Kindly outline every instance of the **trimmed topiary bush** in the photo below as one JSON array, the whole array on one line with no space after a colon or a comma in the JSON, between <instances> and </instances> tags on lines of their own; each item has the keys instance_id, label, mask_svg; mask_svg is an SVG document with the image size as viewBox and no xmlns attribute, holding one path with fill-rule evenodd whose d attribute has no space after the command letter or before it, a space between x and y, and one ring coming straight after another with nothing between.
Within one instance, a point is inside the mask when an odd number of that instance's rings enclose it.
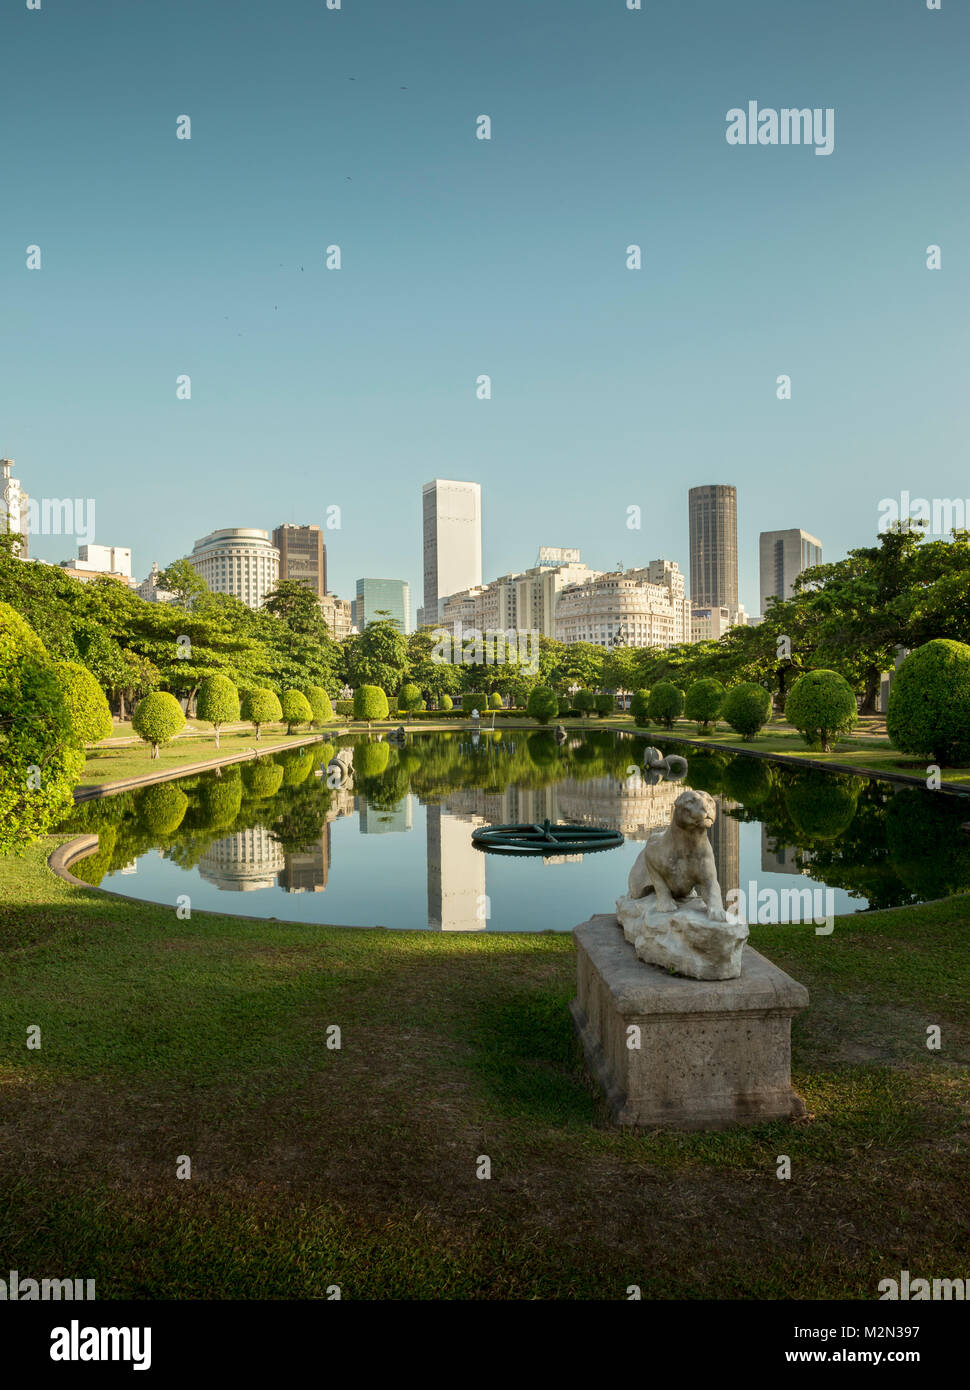
<instances>
[{"instance_id":1,"label":"trimmed topiary bush","mask_svg":"<svg viewBox=\"0 0 970 1390\"><path fill-rule=\"evenodd\" d=\"M668 729L672 728L674 720L683 714L685 699L684 692L671 682L659 682L650 692L648 703L648 712L651 718L658 720Z\"/></svg>"},{"instance_id":2,"label":"trimmed topiary bush","mask_svg":"<svg viewBox=\"0 0 970 1390\"><path fill-rule=\"evenodd\" d=\"M582 715L584 719L595 709L595 697L593 692L589 690L581 690L575 693L574 702L575 707Z\"/></svg>"},{"instance_id":3,"label":"trimmed topiary bush","mask_svg":"<svg viewBox=\"0 0 970 1390\"><path fill-rule=\"evenodd\" d=\"M440 710L447 712L451 711L453 708L453 702L451 696L447 694L442 694L439 705Z\"/></svg>"},{"instance_id":4,"label":"trimmed topiary bush","mask_svg":"<svg viewBox=\"0 0 970 1390\"><path fill-rule=\"evenodd\" d=\"M423 708L424 702L419 687L412 683L406 683L401 687L397 702L398 710L405 712L408 718L415 712Z\"/></svg>"},{"instance_id":5,"label":"trimmed topiary bush","mask_svg":"<svg viewBox=\"0 0 970 1390\"><path fill-rule=\"evenodd\" d=\"M387 718L389 710L386 694L380 687L373 685L362 685L355 691L353 706L354 719L369 723L375 720L383 720Z\"/></svg>"},{"instance_id":6,"label":"trimmed topiary bush","mask_svg":"<svg viewBox=\"0 0 970 1390\"><path fill-rule=\"evenodd\" d=\"M162 691L155 691L144 697L136 706L132 719L132 727L142 740L151 745L151 759L159 758L159 745L167 742L185 727L185 716L179 703L172 694Z\"/></svg>"},{"instance_id":7,"label":"trimmed topiary bush","mask_svg":"<svg viewBox=\"0 0 970 1390\"><path fill-rule=\"evenodd\" d=\"M640 689L635 692L631 698L630 711L635 723L639 727L647 727L651 721L649 710L650 691L646 689Z\"/></svg>"},{"instance_id":8,"label":"trimmed topiary bush","mask_svg":"<svg viewBox=\"0 0 970 1390\"><path fill-rule=\"evenodd\" d=\"M334 707L337 715L347 717L352 717L354 709L353 699L337 699L334 704Z\"/></svg>"},{"instance_id":9,"label":"trimmed topiary bush","mask_svg":"<svg viewBox=\"0 0 970 1390\"><path fill-rule=\"evenodd\" d=\"M70 707L54 664L39 637L11 606L0 602L0 855L20 851L33 839L48 832L60 813L72 804L72 791L84 768L84 752L72 723Z\"/></svg>"},{"instance_id":10,"label":"trimmed topiary bush","mask_svg":"<svg viewBox=\"0 0 970 1390\"><path fill-rule=\"evenodd\" d=\"M714 678L700 678L692 683L685 696L685 714L687 718L694 720L705 730L712 723L716 724L725 694L725 688L721 682Z\"/></svg>"},{"instance_id":11,"label":"trimmed topiary bush","mask_svg":"<svg viewBox=\"0 0 970 1390\"><path fill-rule=\"evenodd\" d=\"M282 717L282 709L279 699L273 690L265 688L257 688L246 692L241 706L241 718L254 724L255 730L255 737L258 742L261 736L261 726L266 723L279 721Z\"/></svg>"},{"instance_id":12,"label":"trimmed topiary bush","mask_svg":"<svg viewBox=\"0 0 970 1390\"><path fill-rule=\"evenodd\" d=\"M785 706L785 719L799 731L810 746L820 746L822 752L830 751L832 740L837 734L848 732L857 722L857 706L855 696L847 681L839 673L825 669L807 671L796 679L788 694Z\"/></svg>"},{"instance_id":13,"label":"trimmed topiary bush","mask_svg":"<svg viewBox=\"0 0 970 1390\"><path fill-rule=\"evenodd\" d=\"M91 672L83 665L67 661L59 661L54 665L70 714L72 727L78 740L83 743L93 743L111 735L113 728L109 705L102 689Z\"/></svg>"},{"instance_id":14,"label":"trimmed topiary bush","mask_svg":"<svg viewBox=\"0 0 970 1390\"><path fill-rule=\"evenodd\" d=\"M744 682L727 688L721 705L720 716L730 727L747 741L751 741L767 722L770 716L771 700L769 693L764 687L752 682Z\"/></svg>"},{"instance_id":15,"label":"trimmed topiary bush","mask_svg":"<svg viewBox=\"0 0 970 1390\"><path fill-rule=\"evenodd\" d=\"M479 692L465 692L462 696L462 712L467 715L474 710L478 710L481 714L488 706L488 698L486 694Z\"/></svg>"},{"instance_id":16,"label":"trimmed topiary bush","mask_svg":"<svg viewBox=\"0 0 970 1390\"><path fill-rule=\"evenodd\" d=\"M615 709L615 697L611 694L606 692L596 694L595 699L595 709L598 716L603 717L611 715Z\"/></svg>"},{"instance_id":17,"label":"trimmed topiary bush","mask_svg":"<svg viewBox=\"0 0 970 1390\"><path fill-rule=\"evenodd\" d=\"M914 650L903 660L892 681L887 716L887 732L891 742L901 752L930 757L941 766L962 767L970 764L970 645L949 639L935 639Z\"/></svg>"},{"instance_id":18,"label":"trimmed topiary bush","mask_svg":"<svg viewBox=\"0 0 970 1390\"><path fill-rule=\"evenodd\" d=\"M559 716L568 716L571 708L570 697L561 695L557 697L557 712Z\"/></svg>"},{"instance_id":19,"label":"trimmed topiary bush","mask_svg":"<svg viewBox=\"0 0 970 1390\"><path fill-rule=\"evenodd\" d=\"M288 689L283 694L281 702L282 716L287 725L287 734L292 735L298 725L311 723L313 719L313 710L305 695L298 689Z\"/></svg>"},{"instance_id":20,"label":"trimmed topiary bush","mask_svg":"<svg viewBox=\"0 0 970 1390\"><path fill-rule=\"evenodd\" d=\"M312 685L303 689L303 693L311 708L312 714L312 724L321 725L333 720L334 714L329 695L322 687Z\"/></svg>"},{"instance_id":21,"label":"trimmed topiary bush","mask_svg":"<svg viewBox=\"0 0 970 1390\"><path fill-rule=\"evenodd\" d=\"M229 678L220 674L214 674L203 681L199 687L196 704L196 717L203 721L212 723L215 737L215 749L219 749L219 736L221 726L226 723L238 721L240 717L240 703L237 688Z\"/></svg>"},{"instance_id":22,"label":"trimmed topiary bush","mask_svg":"<svg viewBox=\"0 0 970 1390\"><path fill-rule=\"evenodd\" d=\"M488 704L489 709L494 710L502 710L504 707L502 696L496 691L489 695Z\"/></svg>"},{"instance_id":23,"label":"trimmed topiary bush","mask_svg":"<svg viewBox=\"0 0 970 1390\"><path fill-rule=\"evenodd\" d=\"M536 686L530 694L527 706L527 715L542 724L546 724L560 712L558 699L555 693L547 686Z\"/></svg>"}]
</instances>

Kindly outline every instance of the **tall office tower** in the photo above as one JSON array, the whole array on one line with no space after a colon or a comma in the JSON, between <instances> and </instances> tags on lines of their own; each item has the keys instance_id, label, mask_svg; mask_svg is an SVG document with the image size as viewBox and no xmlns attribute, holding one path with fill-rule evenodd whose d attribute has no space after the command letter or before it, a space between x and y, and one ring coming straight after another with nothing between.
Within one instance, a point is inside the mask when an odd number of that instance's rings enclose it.
<instances>
[{"instance_id":1,"label":"tall office tower","mask_svg":"<svg viewBox=\"0 0 970 1390\"><path fill-rule=\"evenodd\" d=\"M280 551L279 578L303 583L313 591L319 600L327 593L326 574L326 548L323 542L321 528L315 525L282 524L273 530L272 543Z\"/></svg>"},{"instance_id":2,"label":"tall office tower","mask_svg":"<svg viewBox=\"0 0 970 1390\"><path fill-rule=\"evenodd\" d=\"M822 546L819 539L802 530L792 529L764 532L760 533L760 610L763 617L766 612L768 599L772 597L783 599L791 596L795 579L804 570L822 563Z\"/></svg>"},{"instance_id":3,"label":"tall office tower","mask_svg":"<svg viewBox=\"0 0 970 1390\"><path fill-rule=\"evenodd\" d=\"M738 544L736 487L729 485L706 485L689 489L690 586L692 604L701 607L726 607L734 617L738 610Z\"/></svg>"},{"instance_id":4,"label":"tall office tower","mask_svg":"<svg viewBox=\"0 0 970 1390\"><path fill-rule=\"evenodd\" d=\"M353 622L361 633L368 622L378 620L384 614L389 614L391 619L398 623L400 632L407 634L411 631L410 587L407 582L393 579L361 578L356 581L356 598L353 602Z\"/></svg>"},{"instance_id":5,"label":"tall office tower","mask_svg":"<svg viewBox=\"0 0 970 1390\"><path fill-rule=\"evenodd\" d=\"M478 483L436 479L424 486L422 491L423 527L424 601L419 621L433 625L438 619L440 601L452 594L482 585L482 538L481 487Z\"/></svg>"},{"instance_id":6,"label":"tall office tower","mask_svg":"<svg viewBox=\"0 0 970 1390\"><path fill-rule=\"evenodd\" d=\"M29 517L29 495L22 490L18 479L12 477L13 459L3 458L0 462L0 531L7 531L19 533L21 540L19 558L26 559L28 555Z\"/></svg>"},{"instance_id":7,"label":"tall office tower","mask_svg":"<svg viewBox=\"0 0 970 1390\"><path fill-rule=\"evenodd\" d=\"M196 569L212 591L232 594L253 609L261 607L265 596L275 588L279 578L279 551L272 545L267 531L254 528L229 528L216 531L196 541L192 554L187 557L190 564Z\"/></svg>"}]
</instances>

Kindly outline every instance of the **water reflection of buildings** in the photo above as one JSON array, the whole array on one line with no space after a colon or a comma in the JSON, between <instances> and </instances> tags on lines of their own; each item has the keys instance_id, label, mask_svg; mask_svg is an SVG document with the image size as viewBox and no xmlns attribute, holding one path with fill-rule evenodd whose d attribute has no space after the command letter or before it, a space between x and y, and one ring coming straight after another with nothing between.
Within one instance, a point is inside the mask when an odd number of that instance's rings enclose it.
<instances>
[{"instance_id":1,"label":"water reflection of buildings","mask_svg":"<svg viewBox=\"0 0 970 1390\"><path fill-rule=\"evenodd\" d=\"M258 826L233 833L212 843L200 858L198 869L200 876L221 890L230 891L253 891L274 886L277 874L285 868L283 852L266 827Z\"/></svg>"},{"instance_id":2,"label":"water reflection of buildings","mask_svg":"<svg viewBox=\"0 0 970 1390\"><path fill-rule=\"evenodd\" d=\"M284 867L278 876L278 884L286 892L299 893L324 891L328 883L331 849L331 826L325 823L318 841L298 852L286 852Z\"/></svg>"},{"instance_id":3,"label":"water reflection of buildings","mask_svg":"<svg viewBox=\"0 0 970 1390\"><path fill-rule=\"evenodd\" d=\"M428 909L428 921L430 929L444 931L486 930L486 855L472 846L471 835L473 829L486 823L480 816L467 813L451 814L439 804L427 804L426 809Z\"/></svg>"},{"instance_id":4,"label":"water reflection of buildings","mask_svg":"<svg viewBox=\"0 0 970 1390\"><path fill-rule=\"evenodd\" d=\"M621 831L629 840L645 840L654 829L661 829L669 823L674 802L684 787L664 781L651 785L641 778L621 780L610 777L601 777L583 781L569 779L537 789L509 786L499 793L470 789L450 793L445 801L446 808L454 814L479 817L483 823L541 822L545 818L579 824L594 824Z\"/></svg>"},{"instance_id":5,"label":"water reflection of buildings","mask_svg":"<svg viewBox=\"0 0 970 1390\"><path fill-rule=\"evenodd\" d=\"M714 853L717 875L723 899L732 891L737 892L740 887L740 822L727 812L738 808L740 804L723 797L715 797L718 806L716 819L709 833Z\"/></svg>"},{"instance_id":6,"label":"water reflection of buildings","mask_svg":"<svg viewBox=\"0 0 970 1390\"><path fill-rule=\"evenodd\" d=\"M761 825L761 867L763 871L784 874L803 874L808 872L807 866L811 861L810 853L795 846L782 845L773 837L769 836L766 827Z\"/></svg>"},{"instance_id":7,"label":"water reflection of buildings","mask_svg":"<svg viewBox=\"0 0 970 1390\"><path fill-rule=\"evenodd\" d=\"M413 802L411 796L405 796L397 806L389 809L379 809L367 804L366 797L360 796L356 800L360 834L397 833L410 831L413 827Z\"/></svg>"}]
</instances>

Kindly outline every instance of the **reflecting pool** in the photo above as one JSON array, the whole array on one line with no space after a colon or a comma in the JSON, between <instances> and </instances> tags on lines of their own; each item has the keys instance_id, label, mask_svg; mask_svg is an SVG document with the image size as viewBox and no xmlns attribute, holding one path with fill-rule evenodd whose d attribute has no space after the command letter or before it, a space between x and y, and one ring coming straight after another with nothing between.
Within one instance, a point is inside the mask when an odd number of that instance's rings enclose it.
<instances>
[{"instance_id":1,"label":"reflecting pool","mask_svg":"<svg viewBox=\"0 0 970 1390\"><path fill-rule=\"evenodd\" d=\"M375 737L312 745L81 805L64 828L100 834L98 852L73 867L77 876L106 890L175 906L187 895L192 908L289 921L456 931L567 931L592 913L611 911L647 834L667 824L676 795L686 786L708 790L719 802L711 837L723 892L742 891L828 889L834 913L907 904L970 889L970 835L960 829L970 818L968 799L856 777L796 769L752 757L680 747L690 767L682 782L650 781L639 770L650 737L609 731L572 734L561 749L548 732L412 733L400 748ZM613 851L552 859L513 859L483 854L471 845L472 830L486 824L548 819L620 829L627 843Z\"/></svg>"}]
</instances>

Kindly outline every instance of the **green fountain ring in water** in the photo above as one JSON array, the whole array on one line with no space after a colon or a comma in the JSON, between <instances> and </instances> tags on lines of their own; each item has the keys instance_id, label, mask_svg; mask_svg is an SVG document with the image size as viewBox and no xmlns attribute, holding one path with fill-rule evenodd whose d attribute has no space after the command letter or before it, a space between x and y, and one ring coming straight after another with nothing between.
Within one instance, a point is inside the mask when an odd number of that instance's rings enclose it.
<instances>
[{"instance_id":1,"label":"green fountain ring in water","mask_svg":"<svg viewBox=\"0 0 970 1390\"><path fill-rule=\"evenodd\" d=\"M624 834L606 828L567 824L553 824L547 819L542 823L524 823L482 827L472 831L472 843L475 848L488 853L523 856L548 856L580 853L591 853L621 847L625 842Z\"/></svg>"}]
</instances>

